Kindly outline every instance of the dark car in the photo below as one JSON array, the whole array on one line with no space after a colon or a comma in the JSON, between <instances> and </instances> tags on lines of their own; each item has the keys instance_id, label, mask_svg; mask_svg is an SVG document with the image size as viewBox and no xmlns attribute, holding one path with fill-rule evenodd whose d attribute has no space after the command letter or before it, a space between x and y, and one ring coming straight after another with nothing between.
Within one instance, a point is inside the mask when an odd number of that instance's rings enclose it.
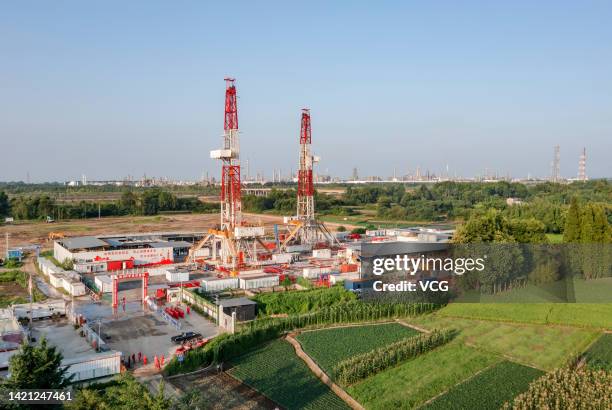
<instances>
[{"instance_id":1,"label":"dark car","mask_svg":"<svg viewBox=\"0 0 612 410\"><path fill-rule=\"evenodd\" d=\"M184 332L179 335L178 335L171 337L171 341L176 344L180 344L196 338L201 338L202 336L201 334L189 331L190 332Z\"/></svg>"}]
</instances>

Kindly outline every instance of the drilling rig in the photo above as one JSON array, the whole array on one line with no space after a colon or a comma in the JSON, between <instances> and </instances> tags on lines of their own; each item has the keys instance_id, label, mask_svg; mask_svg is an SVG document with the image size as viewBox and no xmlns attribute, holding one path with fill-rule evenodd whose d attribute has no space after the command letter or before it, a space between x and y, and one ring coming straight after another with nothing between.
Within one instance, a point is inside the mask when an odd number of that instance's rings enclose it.
<instances>
[{"instance_id":1,"label":"drilling rig","mask_svg":"<svg viewBox=\"0 0 612 410\"><path fill-rule=\"evenodd\" d=\"M321 241L328 242L330 246L337 242L324 225L315 218L315 209L313 175L313 164L319 162L319 157L312 155L311 150L312 135L311 128L311 118L309 109L305 108L302 110L300 136L299 141L300 145L299 166L297 178L297 213L295 217L289 219L288 223L293 226L290 233L282 244L281 249L285 248L292 241L305 245L314 245Z\"/></svg>"},{"instance_id":2,"label":"drilling rig","mask_svg":"<svg viewBox=\"0 0 612 410\"><path fill-rule=\"evenodd\" d=\"M223 145L221 149L210 151L210 158L222 161L220 204L220 222L219 229L210 229L207 236L191 249L189 259L193 259L193 253L209 243L212 251L212 259L218 261L220 265L231 268L235 271L246 264L257 262L257 243L263 244L261 238L264 234L264 227L246 223L242 218L241 205L241 186L237 96L234 78L225 78L226 85Z\"/></svg>"}]
</instances>

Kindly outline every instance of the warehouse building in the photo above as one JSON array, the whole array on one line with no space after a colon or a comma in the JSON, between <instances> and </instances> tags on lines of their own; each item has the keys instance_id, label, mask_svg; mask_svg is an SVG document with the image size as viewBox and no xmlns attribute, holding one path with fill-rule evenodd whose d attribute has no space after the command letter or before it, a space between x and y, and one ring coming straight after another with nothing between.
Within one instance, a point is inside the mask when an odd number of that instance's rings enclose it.
<instances>
[{"instance_id":1,"label":"warehouse building","mask_svg":"<svg viewBox=\"0 0 612 410\"><path fill-rule=\"evenodd\" d=\"M142 233L123 235L73 237L60 239L54 242L54 256L56 260L61 261L68 259L74 261L74 267L76 271L84 273L129 269L138 266L151 266L184 261L191 247L203 237L205 233Z\"/></svg>"}]
</instances>

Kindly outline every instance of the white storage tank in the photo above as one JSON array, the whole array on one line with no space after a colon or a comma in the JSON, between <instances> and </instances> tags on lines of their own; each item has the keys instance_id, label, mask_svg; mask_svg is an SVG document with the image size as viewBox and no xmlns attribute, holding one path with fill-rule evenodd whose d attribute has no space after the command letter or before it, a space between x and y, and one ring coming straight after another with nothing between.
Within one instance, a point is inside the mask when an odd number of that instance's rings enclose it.
<instances>
[{"instance_id":1,"label":"white storage tank","mask_svg":"<svg viewBox=\"0 0 612 410\"><path fill-rule=\"evenodd\" d=\"M185 270L177 269L168 269L166 272L166 280L169 282L173 283L184 282L188 282L189 280L189 271Z\"/></svg>"},{"instance_id":2,"label":"white storage tank","mask_svg":"<svg viewBox=\"0 0 612 410\"><path fill-rule=\"evenodd\" d=\"M200 285L203 291L210 292L215 292L222 291L226 289L235 289L239 287L239 279L234 277L229 278L207 278L200 281Z\"/></svg>"},{"instance_id":3,"label":"white storage tank","mask_svg":"<svg viewBox=\"0 0 612 410\"><path fill-rule=\"evenodd\" d=\"M328 259L332 257L331 249L314 249L313 252L312 256L316 258L328 258Z\"/></svg>"},{"instance_id":4,"label":"white storage tank","mask_svg":"<svg viewBox=\"0 0 612 410\"><path fill-rule=\"evenodd\" d=\"M253 276L246 278L240 278L240 289L249 289L279 286L279 276L275 275L260 275L258 276Z\"/></svg>"},{"instance_id":5,"label":"white storage tank","mask_svg":"<svg viewBox=\"0 0 612 410\"><path fill-rule=\"evenodd\" d=\"M94 281L97 288L99 292L105 293L109 293L112 292L112 279L110 276L106 275L97 275Z\"/></svg>"}]
</instances>

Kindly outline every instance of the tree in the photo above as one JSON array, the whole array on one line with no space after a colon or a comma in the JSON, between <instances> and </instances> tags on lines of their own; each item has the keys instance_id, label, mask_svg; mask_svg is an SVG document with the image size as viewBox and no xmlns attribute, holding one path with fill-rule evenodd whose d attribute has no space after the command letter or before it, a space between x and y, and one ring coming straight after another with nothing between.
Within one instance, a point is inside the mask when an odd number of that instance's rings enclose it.
<instances>
[{"instance_id":1,"label":"tree","mask_svg":"<svg viewBox=\"0 0 612 410\"><path fill-rule=\"evenodd\" d=\"M124 190L126 191L123 191L120 200L120 205L123 209L129 213L134 213L136 208L137 203L137 199L136 195L132 192L128 190Z\"/></svg>"},{"instance_id":2,"label":"tree","mask_svg":"<svg viewBox=\"0 0 612 410\"><path fill-rule=\"evenodd\" d=\"M0 216L6 216L10 214L10 206L8 198L8 196L4 191L0 191Z\"/></svg>"},{"instance_id":3,"label":"tree","mask_svg":"<svg viewBox=\"0 0 612 410\"><path fill-rule=\"evenodd\" d=\"M61 367L62 355L55 346L49 346L45 338L42 338L39 346L30 345L26 342L23 343L18 353L13 356L9 359L9 370L10 376L6 382L8 387L12 389L62 389L68 386L73 376L67 376L67 367Z\"/></svg>"},{"instance_id":4,"label":"tree","mask_svg":"<svg viewBox=\"0 0 612 410\"><path fill-rule=\"evenodd\" d=\"M577 197L573 196L571 200L565 223L564 236L564 242L569 243L579 243L581 236L581 217L580 206Z\"/></svg>"},{"instance_id":5,"label":"tree","mask_svg":"<svg viewBox=\"0 0 612 410\"><path fill-rule=\"evenodd\" d=\"M347 230L346 227L341 225L342 226L338 226L337 231L338 232L345 232Z\"/></svg>"}]
</instances>

